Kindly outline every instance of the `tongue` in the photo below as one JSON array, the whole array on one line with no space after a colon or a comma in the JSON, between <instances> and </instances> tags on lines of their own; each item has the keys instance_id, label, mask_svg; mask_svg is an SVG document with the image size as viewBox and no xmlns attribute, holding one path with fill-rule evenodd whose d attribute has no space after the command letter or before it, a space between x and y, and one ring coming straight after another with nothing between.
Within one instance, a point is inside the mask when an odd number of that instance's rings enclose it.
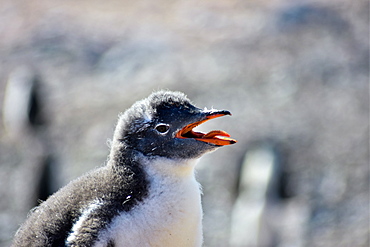
<instances>
[{"instance_id":1,"label":"tongue","mask_svg":"<svg viewBox=\"0 0 370 247\"><path fill-rule=\"evenodd\" d=\"M230 137L230 136L227 132L220 130L213 130L215 131L211 131L203 136L202 138L204 139L208 139L213 138L216 136L221 136Z\"/></svg>"},{"instance_id":2,"label":"tongue","mask_svg":"<svg viewBox=\"0 0 370 247\"><path fill-rule=\"evenodd\" d=\"M210 143L221 146L228 145L236 143L236 140L229 138L230 136L227 132L219 130L215 130L206 134L200 138L194 138L197 140L205 142Z\"/></svg>"}]
</instances>

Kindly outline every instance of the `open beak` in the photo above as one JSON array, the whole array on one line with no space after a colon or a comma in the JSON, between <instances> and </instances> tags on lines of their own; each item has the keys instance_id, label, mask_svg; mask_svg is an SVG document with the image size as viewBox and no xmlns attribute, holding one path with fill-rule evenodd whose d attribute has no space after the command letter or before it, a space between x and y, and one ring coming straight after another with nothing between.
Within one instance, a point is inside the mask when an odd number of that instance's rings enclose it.
<instances>
[{"instance_id":1,"label":"open beak","mask_svg":"<svg viewBox=\"0 0 370 247\"><path fill-rule=\"evenodd\" d=\"M179 131L177 132L175 137L184 139L189 138L204 142L213 144L219 146L229 145L238 142L234 139L230 138L230 136L227 132L220 130L214 130L207 133L197 132L193 131L194 128L207 121L215 118L227 115L232 115L229 111L222 110L224 111L214 111L206 112L206 115L204 119L187 125Z\"/></svg>"}]
</instances>

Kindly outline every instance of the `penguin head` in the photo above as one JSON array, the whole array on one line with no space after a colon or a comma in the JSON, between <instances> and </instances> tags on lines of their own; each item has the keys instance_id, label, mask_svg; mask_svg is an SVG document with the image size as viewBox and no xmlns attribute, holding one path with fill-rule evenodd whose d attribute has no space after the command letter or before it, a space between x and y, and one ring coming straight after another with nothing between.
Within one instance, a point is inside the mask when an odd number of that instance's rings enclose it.
<instances>
[{"instance_id":1,"label":"penguin head","mask_svg":"<svg viewBox=\"0 0 370 247\"><path fill-rule=\"evenodd\" d=\"M208 110L203 110L194 106L182 92L160 91L152 94L147 98L137 102L130 108L121 115L114 135L114 142L120 142L127 148L141 152L144 156L159 156L169 158L191 159L200 157L202 155L219 147L236 143L236 140L232 139L228 133L219 130L206 133L192 131L194 128L200 124L211 119L232 114L228 111Z\"/></svg>"}]
</instances>

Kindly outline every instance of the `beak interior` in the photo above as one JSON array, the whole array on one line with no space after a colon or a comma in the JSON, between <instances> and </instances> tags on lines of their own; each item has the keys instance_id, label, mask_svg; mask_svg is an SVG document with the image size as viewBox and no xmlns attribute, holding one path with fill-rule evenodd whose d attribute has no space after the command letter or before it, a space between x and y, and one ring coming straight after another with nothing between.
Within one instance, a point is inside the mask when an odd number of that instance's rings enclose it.
<instances>
[{"instance_id":1,"label":"beak interior","mask_svg":"<svg viewBox=\"0 0 370 247\"><path fill-rule=\"evenodd\" d=\"M186 139L187 138L191 138L200 141L212 144L219 146L231 145L237 142L235 139L229 137L231 136L227 132L220 130L214 130L207 133L197 132L193 131L194 128L207 121L215 118L227 115L231 115L232 114L228 111L211 111L207 113L205 119L189 124L176 133L176 138Z\"/></svg>"}]
</instances>

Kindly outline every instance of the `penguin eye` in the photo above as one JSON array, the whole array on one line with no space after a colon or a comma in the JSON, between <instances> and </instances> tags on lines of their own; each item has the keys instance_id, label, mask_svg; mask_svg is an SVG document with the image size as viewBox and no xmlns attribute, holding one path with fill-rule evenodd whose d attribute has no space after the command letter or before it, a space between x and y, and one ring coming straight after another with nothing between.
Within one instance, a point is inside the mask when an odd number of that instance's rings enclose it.
<instances>
[{"instance_id":1,"label":"penguin eye","mask_svg":"<svg viewBox=\"0 0 370 247\"><path fill-rule=\"evenodd\" d=\"M169 125L167 124L158 124L155 128L158 132L163 134L168 132L169 128Z\"/></svg>"}]
</instances>

